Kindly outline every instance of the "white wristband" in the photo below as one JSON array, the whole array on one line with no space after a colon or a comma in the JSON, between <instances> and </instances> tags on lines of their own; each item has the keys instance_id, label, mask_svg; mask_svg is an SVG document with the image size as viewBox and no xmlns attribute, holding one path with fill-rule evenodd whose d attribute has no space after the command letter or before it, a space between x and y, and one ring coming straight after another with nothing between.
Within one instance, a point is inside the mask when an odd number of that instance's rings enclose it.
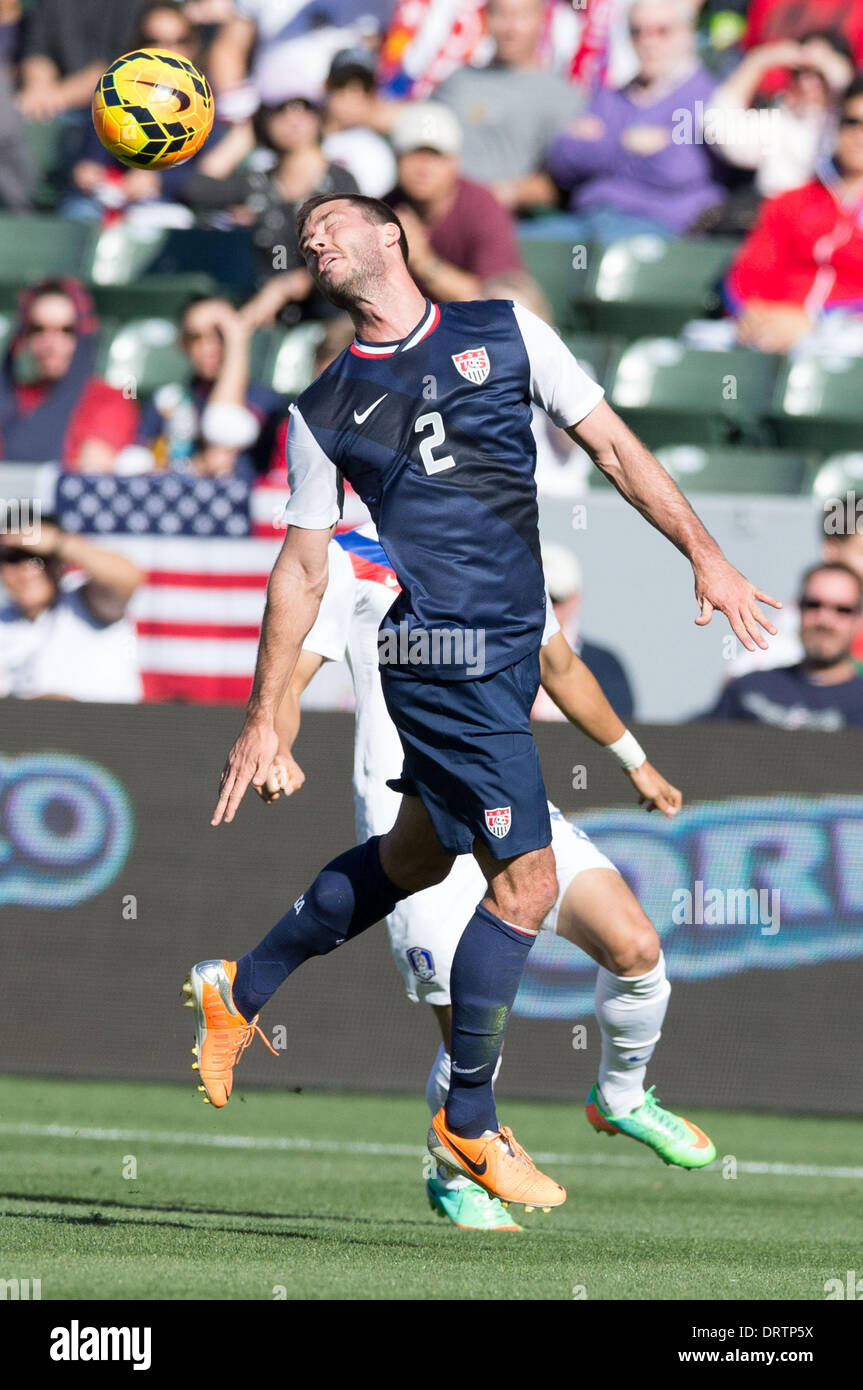
<instances>
[{"instance_id":1,"label":"white wristband","mask_svg":"<svg viewBox=\"0 0 863 1390\"><path fill-rule=\"evenodd\" d=\"M633 734L627 730L619 739L606 747L618 760L626 770L632 770L641 766L646 760L646 755Z\"/></svg>"}]
</instances>

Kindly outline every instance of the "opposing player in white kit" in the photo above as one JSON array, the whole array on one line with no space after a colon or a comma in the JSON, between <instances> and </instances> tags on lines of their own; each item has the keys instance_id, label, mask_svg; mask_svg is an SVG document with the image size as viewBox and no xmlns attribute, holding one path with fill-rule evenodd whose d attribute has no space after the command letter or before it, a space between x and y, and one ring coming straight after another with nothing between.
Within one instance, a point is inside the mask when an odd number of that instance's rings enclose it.
<instances>
[{"instance_id":1,"label":"opposing player in white kit","mask_svg":"<svg viewBox=\"0 0 863 1390\"><path fill-rule=\"evenodd\" d=\"M560 894L543 925L587 952L600 965L594 1003L603 1041L598 1080L587 1099L587 1117L597 1130L626 1133L655 1149L664 1160L687 1168L702 1167L715 1157L715 1146L698 1128L666 1109L644 1087L646 1067L659 1038L670 992L658 935L613 863L550 803L554 853ZM261 793L266 801L299 790L305 777L290 753L300 724L300 696L325 660L348 660L356 692L354 795L358 838L385 833L393 823L400 798L386 783L401 770L402 747L383 700L378 663L378 628L400 587L371 524L336 537L329 544L329 582L315 623L308 635L277 720L280 748ZM433 1116L442 1107L449 1085L450 965L483 878L473 856L459 856L445 882L403 900L386 920L392 951L410 999L432 1005L444 1035L427 1082L426 1097ZM681 794L653 768L608 703L594 677L568 646L549 605L540 658L543 686L571 721L619 756L645 806L673 815L681 805ZM464 1176L441 1168L426 1184L432 1206L459 1226L474 1229L519 1230L502 1204Z\"/></svg>"}]
</instances>

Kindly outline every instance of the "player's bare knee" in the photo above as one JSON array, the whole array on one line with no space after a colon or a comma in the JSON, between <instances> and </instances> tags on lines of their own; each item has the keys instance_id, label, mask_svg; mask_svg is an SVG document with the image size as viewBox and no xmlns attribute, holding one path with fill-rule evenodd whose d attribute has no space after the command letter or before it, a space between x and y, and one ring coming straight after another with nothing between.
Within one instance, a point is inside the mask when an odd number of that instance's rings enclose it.
<instances>
[{"instance_id":1,"label":"player's bare knee","mask_svg":"<svg viewBox=\"0 0 863 1390\"><path fill-rule=\"evenodd\" d=\"M658 934L650 921L641 914L639 920L635 921L625 941L611 952L608 967L614 973L620 975L637 976L649 973L658 964L661 950L661 944Z\"/></svg>"}]
</instances>

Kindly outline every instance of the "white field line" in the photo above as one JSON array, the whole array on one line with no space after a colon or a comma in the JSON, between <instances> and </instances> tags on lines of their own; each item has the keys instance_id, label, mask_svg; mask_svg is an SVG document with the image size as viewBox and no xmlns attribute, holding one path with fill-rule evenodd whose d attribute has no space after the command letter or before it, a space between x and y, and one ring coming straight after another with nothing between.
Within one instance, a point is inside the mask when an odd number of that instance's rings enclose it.
<instances>
[{"instance_id":1,"label":"white field line","mask_svg":"<svg viewBox=\"0 0 863 1390\"><path fill-rule=\"evenodd\" d=\"M95 1142L130 1143L151 1143L165 1146L309 1153L399 1158L418 1158L426 1156L427 1150L418 1146L402 1144L382 1144L296 1137L265 1137L234 1135L211 1135L159 1130L77 1127L54 1124L21 1123L0 1123L0 1135ZM863 1166L853 1167L737 1160L737 1171L751 1175L831 1178L863 1180ZM535 1152L533 1156L537 1162L578 1167L641 1167L644 1159L633 1154L608 1154L578 1155L554 1152ZM706 1171L721 1171L721 1160L716 1160Z\"/></svg>"}]
</instances>

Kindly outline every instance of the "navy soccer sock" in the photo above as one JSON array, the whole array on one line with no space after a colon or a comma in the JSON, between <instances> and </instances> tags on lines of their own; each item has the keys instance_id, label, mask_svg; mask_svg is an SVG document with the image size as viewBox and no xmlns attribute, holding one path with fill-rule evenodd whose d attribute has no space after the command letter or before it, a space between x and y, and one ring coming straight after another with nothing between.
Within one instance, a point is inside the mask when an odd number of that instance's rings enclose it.
<instances>
[{"instance_id":1,"label":"navy soccer sock","mask_svg":"<svg viewBox=\"0 0 863 1390\"><path fill-rule=\"evenodd\" d=\"M246 1019L254 1017L286 978L310 956L327 954L343 942L356 936L389 914L395 905L409 894L391 882L382 867L379 854L380 836L376 836L337 857L321 870L312 884L257 946L239 960L232 992L235 1005Z\"/></svg>"},{"instance_id":2,"label":"navy soccer sock","mask_svg":"<svg viewBox=\"0 0 863 1390\"><path fill-rule=\"evenodd\" d=\"M466 1138L478 1137L486 1130L498 1130L493 1090L493 1075L501 1050L506 1024L535 934L523 932L496 916L480 903L465 928L454 956L451 974L452 1022L450 1051L452 1060L450 1088L446 1104L446 1123L453 1132Z\"/></svg>"}]
</instances>

